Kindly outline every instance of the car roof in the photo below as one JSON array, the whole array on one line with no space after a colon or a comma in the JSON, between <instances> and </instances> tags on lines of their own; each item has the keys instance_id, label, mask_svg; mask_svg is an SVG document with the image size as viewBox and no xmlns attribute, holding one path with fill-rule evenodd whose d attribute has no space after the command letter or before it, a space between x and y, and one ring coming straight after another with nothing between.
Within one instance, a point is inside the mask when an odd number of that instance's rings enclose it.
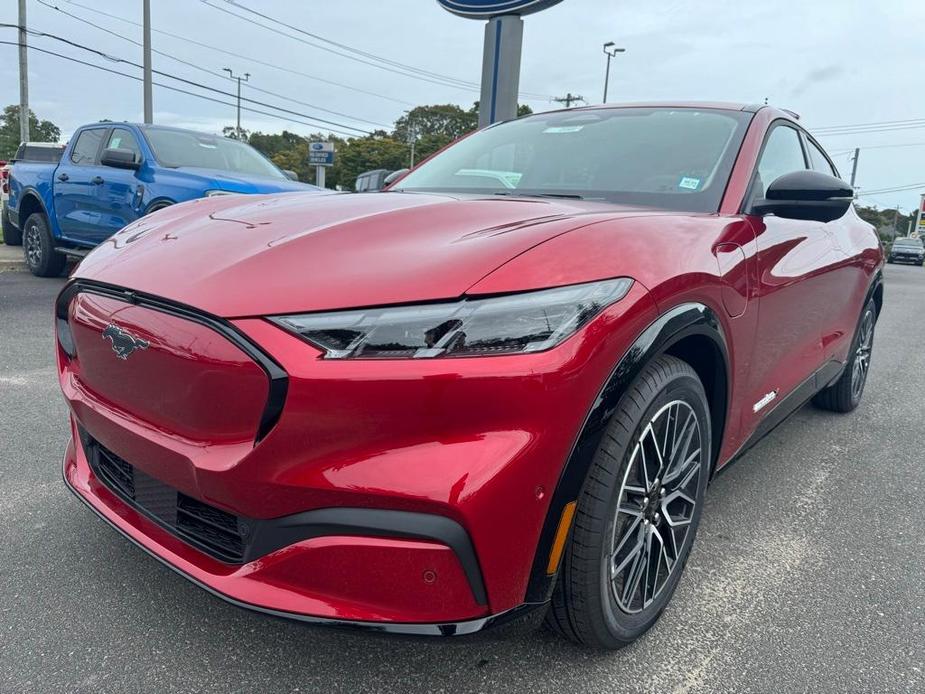
<instances>
[{"instance_id":1,"label":"car roof","mask_svg":"<svg viewBox=\"0 0 925 694\"><path fill-rule=\"evenodd\" d=\"M600 104L595 104L572 108L553 109L541 113L552 113L568 111L579 111L609 109L650 108L671 109L686 109L735 111L752 113L756 113L760 110L771 110L774 117L783 118L793 121L799 121L799 115L792 111L764 104L752 104L737 102L709 101L643 101L641 102L624 102Z\"/></svg>"}]
</instances>

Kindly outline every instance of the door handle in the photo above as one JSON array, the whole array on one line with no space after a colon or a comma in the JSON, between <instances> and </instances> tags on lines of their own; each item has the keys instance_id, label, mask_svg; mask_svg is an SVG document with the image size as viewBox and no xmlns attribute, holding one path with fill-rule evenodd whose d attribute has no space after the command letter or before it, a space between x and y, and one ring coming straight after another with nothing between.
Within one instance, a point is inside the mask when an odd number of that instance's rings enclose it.
<instances>
[{"instance_id":1,"label":"door handle","mask_svg":"<svg viewBox=\"0 0 925 694\"><path fill-rule=\"evenodd\" d=\"M65 182L70 179L69 178L68 174L64 173L60 173L56 178L60 181Z\"/></svg>"},{"instance_id":2,"label":"door handle","mask_svg":"<svg viewBox=\"0 0 925 694\"><path fill-rule=\"evenodd\" d=\"M103 183L104 183L104 179L100 176L96 176L92 178L90 182L95 185L99 185Z\"/></svg>"}]
</instances>

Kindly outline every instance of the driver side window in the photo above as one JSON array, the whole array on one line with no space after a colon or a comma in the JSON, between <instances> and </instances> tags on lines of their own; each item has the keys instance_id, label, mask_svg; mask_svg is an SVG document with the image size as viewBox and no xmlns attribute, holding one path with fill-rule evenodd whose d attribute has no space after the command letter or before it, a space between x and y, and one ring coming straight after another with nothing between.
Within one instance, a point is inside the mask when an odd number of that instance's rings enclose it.
<instances>
[{"instance_id":1,"label":"driver side window","mask_svg":"<svg viewBox=\"0 0 925 694\"><path fill-rule=\"evenodd\" d=\"M768 138L757 167L757 173L752 191L751 201L764 197L765 191L770 184L782 175L807 168L801 143L797 129L782 125L774 127Z\"/></svg>"}]
</instances>

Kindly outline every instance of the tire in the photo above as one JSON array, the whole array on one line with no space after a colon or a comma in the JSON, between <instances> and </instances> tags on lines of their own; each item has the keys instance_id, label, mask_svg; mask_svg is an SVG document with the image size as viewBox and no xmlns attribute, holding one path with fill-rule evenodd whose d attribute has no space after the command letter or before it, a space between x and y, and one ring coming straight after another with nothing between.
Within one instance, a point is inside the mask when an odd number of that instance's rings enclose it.
<instances>
[{"instance_id":1,"label":"tire","mask_svg":"<svg viewBox=\"0 0 925 694\"><path fill-rule=\"evenodd\" d=\"M24 246L24 254L27 265L32 274L41 277L54 277L60 275L66 264L66 256L54 250L54 241L51 235L46 218L43 213L34 213L27 218L23 226Z\"/></svg>"},{"instance_id":2,"label":"tire","mask_svg":"<svg viewBox=\"0 0 925 694\"><path fill-rule=\"evenodd\" d=\"M893 264L894 262L893 258L892 257L888 257L887 259L887 263L889 264Z\"/></svg>"},{"instance_id":3,"label":"tire","mask_svg":"<svg viewBox=\"0 0 925 694\"><path fill-rule=\"evenodd\" d=\"M578 499L572 531L546 618L547 625L566 638L596 649L619 649L637 639L655 623L672 597L690 553L701 514L710 467L712 444L708 404L703 386L691 365L665 354L649 363L623 396L603 436ZM663 480L657 480L659 454L667 455L667 467L661 470ZM643 576L644 555L655 572ZM656 548L656 542L663 549L646 553L646 547ZM677 430L678 422L683 422L681 434ZM678 460L672 462L672 447ZM669 448L668 439L678 444Z\"/></svg>"},{"instance_id":4,"label":"tire","mask_svg":"<svg viewBox=\"0 0 925 694\"><path fill-rule=\"evenodd\" d=\"M9 216L9 208L4 204L2 212L2 221L0 221L4 243L10 246L18 246L22 244L22 231L13 226Z\"/></svg>"},{"instance_id":5,"label":"tire","mask_svg":"<svg viewBox=\"0 0 925 694\"><path fill-rule=\"evenodd\" d=\"M161 201L150 206L145 212L143 216L146 216L171 206L173 203L169 201Z\"/></svg>"},{"instance_id":6,"label":"tire","mask_svg":"<svg viewBox=\"0 0 925 694\"><path fill-rule=\"evenodd\" d=\"M813 399L814 405L821 409L843 413L850 412L857 408L863 394L869 368L877 316L876 304L871 299L865 307L857 328L850 351L850 357L841 376L835 383L816 394Z\"/></svg>"}]
</instances>

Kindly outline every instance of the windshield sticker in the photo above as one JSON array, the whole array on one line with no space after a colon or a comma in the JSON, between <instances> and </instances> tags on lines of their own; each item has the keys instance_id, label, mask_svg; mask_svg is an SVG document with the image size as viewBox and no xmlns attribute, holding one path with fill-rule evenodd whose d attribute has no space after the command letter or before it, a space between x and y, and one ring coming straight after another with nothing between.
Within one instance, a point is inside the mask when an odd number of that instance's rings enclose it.
<instances>
[{"instance_id":1,"label":"windshield sticker","mask_svg":"<svg viewBox=\"0 0 925 694\"><path fill-rule=\"evenodd\" d=\"M584 126L580 125L573 125L571 126L554 126L546 128L542 133L569 133L578 132L583 129Z\"/></svg>"},{"instance_id":2,"label":"windshield sticker","mask_svg":"<svg viewBox=\"0 0 925 694\"><path fill-rule=\"evenodd\" d=\"M697 178L687 177L686 176L681 178L678 184L678 187L683 189L696 190L698 189L700 185L701 179Z\"/></svg>"}]
</instances>

